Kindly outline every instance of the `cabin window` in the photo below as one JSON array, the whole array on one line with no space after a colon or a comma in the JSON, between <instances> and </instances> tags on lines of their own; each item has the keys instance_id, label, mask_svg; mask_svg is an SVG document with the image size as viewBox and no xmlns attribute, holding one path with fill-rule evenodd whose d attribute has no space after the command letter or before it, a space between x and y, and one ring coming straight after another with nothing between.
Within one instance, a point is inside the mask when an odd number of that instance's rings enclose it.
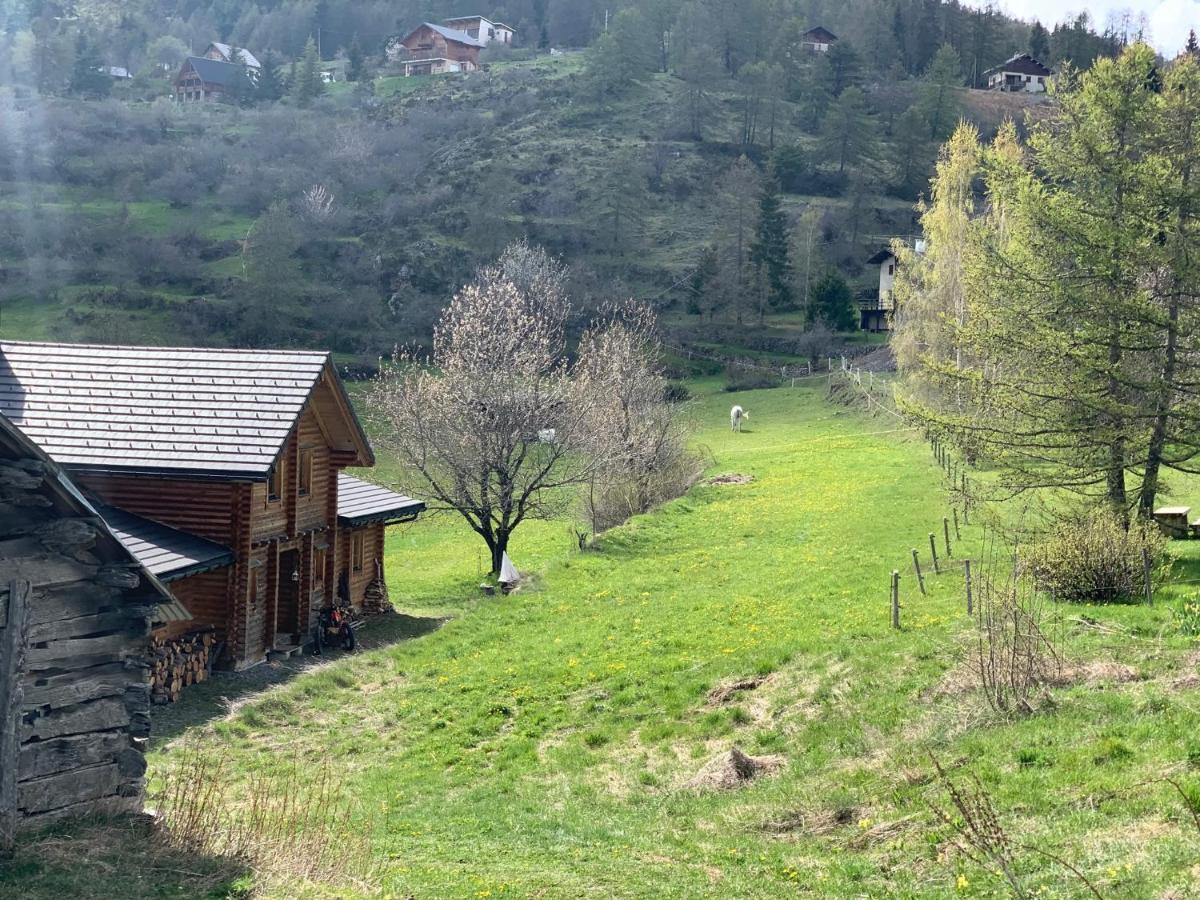
<instances>
[{"instance_id":1,"label":"cabin window","mask_svg":"<svg viewBox=\"0 0 1200 900\"><path fill-rule=\"evenodd\" d=\"M304 496L310 494L312 487L313 461L313 450L300 450L299 467L299 495Z\"/></svg>"},{"instance_id":2,"label":"cabin window","mask_svg":"<svg viewBox=\"0 0 1200 900\"><path fill-rule=\"evenodd\" d=\"M268 502L275 502L280 500L283 480L283 464L282 461L272 468L269 475L267 492L268 496Z\"/></svg>"},{"instance_id":3,"label":"cabin window","mask_svg":"<svg viewBox=\"0 0 1200 900\"><path fill-rule=\"evenodd\" d=\"M894 272L894 263L890 263L888 266L888 274L893 276Z\"/></svg>"},{"instance_id":4,"label":"cabin window","mask_svg":"<svg viewBox=\"0 0 1200 900\"><path fill-rule=\"evenodd\" d=\"M364 567L364 559L365 543L363 534L360 532L354 534L352 538L352 570L355 572L361 572Z\"/></svg>"}]
</instances>

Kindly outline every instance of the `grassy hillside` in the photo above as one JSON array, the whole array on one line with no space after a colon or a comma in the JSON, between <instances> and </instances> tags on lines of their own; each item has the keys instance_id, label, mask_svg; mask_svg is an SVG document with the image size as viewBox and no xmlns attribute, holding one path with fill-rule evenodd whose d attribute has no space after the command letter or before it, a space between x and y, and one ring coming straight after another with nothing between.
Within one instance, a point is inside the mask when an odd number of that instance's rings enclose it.
<instances>
[{"instance_id":1,"label":"grassy hillside","mask_svg":"<svg viewBox=\"0 0 1200 900\"><path fill-rule=\"evenodd\" d=\"M1064 607L1057 628L1074 673L1039 714L1007 721L987 711L961 667L972 638L958 566L929 579L929 596L920 596L909 576L909 556L948 511L927 447L889 416L871 417L824 401L819 386L725 395L701 386L698 442L714 457L709 473L750 475L751 484L702 484L687 496L606 535L595 550L579 554L562 525L533 526L517 535L512 555L533 581L511 597L482 597L476 544L453 519L435 518L391 531L388 548L392 598L408 616L450 619L429 634L340 659L228 709L214 702L201 720L152 754L151 773L161 778L195 751L223 761L232 797L250 797L256 779L282 797L290 780L314 780L327 762L352 806L334 842L347 852L368 842L370 869L349 868L331 883L307 883L265 860L258 874L165 853L151 856L154 878L132 877L148 859L141 843L116 844L85 829L24 846L0 883L22 897L187 896L187 885L232 883L274 896L560 897L597 896L999 896L1005 891L997 875L955 851L953 835L929 810L948 801L928 755L934 752L956 779L979 778L1013 840L1039 849L1014 851L1018 878L1037 897L1083 897L1086 889L1046 852L1079 868L1104 896L1186 896L1200 889L1193 869L1198 835L1186 802L1159 778L1171 772L1190 792L1199 748L1194 639L1179 632L1177 615L1191 588L1161 588L1156 606ZM732 791L688 787L710 758L734 745L780 764L778 771ZM889 628L888 577L902 570L903 630ZM752 429L731 435L725 421L730 401L753 411ZM980 532L974 523L955 546L955 560L980 555ZM96 849L85 880L66 848ZM713 693L744 678L743 690Z\"/></svg>"}]
</instances>

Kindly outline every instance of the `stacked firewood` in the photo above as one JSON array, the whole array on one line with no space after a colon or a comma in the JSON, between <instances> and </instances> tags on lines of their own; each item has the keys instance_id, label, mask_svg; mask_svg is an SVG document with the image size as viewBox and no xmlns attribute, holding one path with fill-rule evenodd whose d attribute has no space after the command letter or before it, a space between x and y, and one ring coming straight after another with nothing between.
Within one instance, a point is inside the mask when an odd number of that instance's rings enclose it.
<instances>
[{"instance_id":1,"label":"stacked firewood","mask_svg":"<svg viewBox=\"0 0 1200 900\"><path fill-rule=\"evenodd\" d=\"M171 703L178 700L183 688L206 680L211 674L217 640L215 633L211 630L193 632L178 638L166 639L161 636L153 636L151 640L150 656L151 664L151 700L157 704Z\"/></svg>"},{"instance_id":2,"label":"stacked firewood","mask_svg":"<svg viewBox=\"0 0 1200 900\"><path fill-rule=\"evenodd\" d=\"M383 575L381 562L375 560L376 575L364 590L363 605L363 613L371 615L395 611L390 601L386 584Z\"/></svg>"}]
</instances>

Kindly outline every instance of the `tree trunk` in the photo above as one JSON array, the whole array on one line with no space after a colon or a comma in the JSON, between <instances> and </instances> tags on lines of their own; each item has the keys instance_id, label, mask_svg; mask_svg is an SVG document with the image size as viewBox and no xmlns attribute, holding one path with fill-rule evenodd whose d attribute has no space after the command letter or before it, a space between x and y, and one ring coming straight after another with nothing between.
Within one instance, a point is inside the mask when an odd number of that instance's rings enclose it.
<instances>
[{"instance_id":1,"label":"tree trunk","mask_svg":"<svg viewBox=\"0 0 1200 900\"><path fill-rule=\"evenodd\" d=\"M1173 291L1169 309L1166 350L1163 369L1161 390L1156 407L1139 501L1139 515L1148 519L1152 514L1155 503L1159 478L1167 437L1169 415L1172 405L1174 380L1176 371L1176 357L1179 311L1179 296L1177 291Z\"/></svg>"},{"instance_id":2,"label":"tree trunk","mask_svg":"<svg viewBox=\"0 0 1200 900\"><path fill-rule=\"evenodd\" d=\"M506 552L509 536L508 532L498 533L489 544L491 555L492 569L491 574L495 576L499 576L501 569L504 555Z\"/></svg>"}]
</instances>

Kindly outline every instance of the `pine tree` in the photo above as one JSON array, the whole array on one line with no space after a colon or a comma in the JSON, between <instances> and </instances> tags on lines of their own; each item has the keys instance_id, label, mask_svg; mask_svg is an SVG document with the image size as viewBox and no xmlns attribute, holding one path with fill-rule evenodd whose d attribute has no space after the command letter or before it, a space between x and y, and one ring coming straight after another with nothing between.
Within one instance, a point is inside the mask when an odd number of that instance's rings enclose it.
<instances>
[{"instance_id":1,"label":"pine tree","mask_svg":"<svg viewBox=\"0 0 1200 900\"><path fill-rule=\"evenodd\" d=\"M938 50L924 75L921 90L920 106L928 124L930 140L940 140L946 137L958 117L959 103L956 91L962 85L961 62L957 51L949 44L943 44Z\"/></svg>"},{"instance_id":2,"label":"pine tree","mask_svg":"<svg viewBox=\"0 0 1200 900\"><path fill-rule=\"evenodd\" d=\"M820 147L828 160L837 162L839 173L844 173L848 166L853 167L862 162L874 160L877 150L874 123L868 112L865 95L860 88L850 87L838 98L825 117L821 133Z\"/></svg>"},{"instance_id":3,"label":"pine tree","mask_svg":"<svg viewBox=\"0 0 1200 900\"><path fill-rule=\"evenodd\" d=\"M816 321L835 331L849 331L857 325L857 316L854 308L852 292L844 278L835 271L829 270L812 287L811 299L812 315Z\"/></svg>"},{"instance_id":4,"label":"pine tree","mask_svg":"<svg viewBox=\"0 0 1200 900\"><path fill-rule=\"evenodd\" d=\"M838 97L848 88L858 84L862 77L862 66L858 52L848 40L838 40L822 57L829 64L824 69L829 80L826 86L832 97Z\"/></svg>"},{"instance_id":5,"label":"pine tree","mask_svg":"<svg viewBox=\"0 0 1200 900\"><path fill-rule=\"evenodd\" d=\"M1185 46L1185 52L1193 57L1200 56L1200 42L1198 42L1194 28L1189 30L1188 37Z\"/></svg>"},{"instance_id":6,"label":"pine tree","mask_svg":"<svg viewBox=\"0 0 1200 900\"><path fill-rule=\"evenodd\" d=\"M1029 54L1045 64L1049 64L1050 36L1046 29L1039 21L1035 20L1030 30L1029 43Z\"/></svg>"},{"instance_id":7,"label":"pine tree","mask_svg":"<svg viewBox=\"0 0 1200 900\"><path fill-rule=\"evenodd\" d=\"M304 53L296 70L290 88L291 95L299 106L307 107L319 96L324 92L325 86L322 79L321 64L315 41L311 36L307 41Z\"/></svg>"},{"instance_id":8,"label":"pine tree","mask_svg":"<svg viewBox=\"0 0 1200 900\"><path fill-rule=\"evenodd\" d=\"M773 169L769 167L762 184L759 200L758 220L750 250L750 259L765 287L765 304L759 304L760 322L765 313L765 305L777 310L785 310L793 307L792 284L792 273L789 242L789 222L781 204L779 181Z\"/></svg>"},{"instance_id":9,"label":"pine tree","mask_svg":"<svg viewBox=\"0 0 1200 900\"><path fill-rule=\"evenodd\" d=\"M893 153L892 160L896 168L896 186L904 197L915 199L926 181L929 169L929 162L933 155L929 138L929 125L925 117L917 107L910 107L897 119L893 130L891 146Z\"/></svg>"},{"instance_id":10,"label":"pine tree","mask_svg":"<svg viewBox=\"0 0 1200 900\"><path fill-rule=\"evenodd\" d=\"M279 66L278 59L274 53L268 52L263 57L256 84L256 94L260 101L272 102L280 100L286 92Z\"/></svg>"},{"instance_id":11,"label":"pine tree","mask_svg":"<svg viewBox=\"0 0 1200 900\"><path fill-rule=\"evenodd\" d=\"M245 63L239 48L233 46L230 57L235 67L232 78L226 86L225 95L226 100L242 107L249 107L258 99L255 78L251 73L249 68Z\"/></svg>"},{"instance_id":12,"label":"pine tree","mask_svg":"<svg viewBox=\"0 0 1200 900\"><path fill-rule=\"evenodd\" d=\"M106 97L111 90L112 78L104 71L105 63L97 47L86 35L81 33L76 42L76 51L68 86L69 91L75 95L92 99Z\"/></svg>"},{"instance_id":13,"label":"pine tree","mask_svg":"<svg viewBox=\"0 0 1200 900\"><path fill-rule=\"evenodd\" d=\"M361 80L365 74L364 69L365 58L357 34L356 33L348 50L347 59L346 77L349 82L357 82Z\"/></svg>"}]
</instances>

